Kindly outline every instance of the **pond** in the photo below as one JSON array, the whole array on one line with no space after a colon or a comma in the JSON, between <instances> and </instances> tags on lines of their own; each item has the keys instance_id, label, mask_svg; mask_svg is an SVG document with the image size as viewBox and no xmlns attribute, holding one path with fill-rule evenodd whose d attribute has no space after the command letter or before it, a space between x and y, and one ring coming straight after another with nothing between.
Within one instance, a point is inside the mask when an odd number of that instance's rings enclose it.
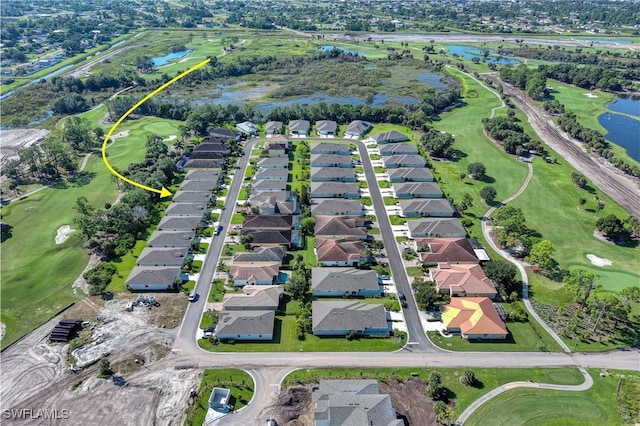
<instances>
[{"instance_id":1,"label":"pond","mask_svg":"<svg viewBox=\"0 0 640 426\"><path fill-rule=\"evenodd\" d=\"M160 57L156 57L152 58L153 62L156 67L162 66L168 64L171 60L178 59L182 58L191 52L191 50L183 50L185 51L172 52L164 56Z\"/></svg>"},{"instance_id":2,"label":"pond","mask_svg":"<svg viewBox=\"0 0 640 426\"><path fill-rule=\"evenodd\" d=\"M356 50L349 49L337 46L329 45L322 45L318 47L325 52L330 51L334 49L337 49L345 53L349 53L353 55L358 55L364 57L367 55L364 52Z\"/></svg>"},{"instance_id":3,"label":"pond","mask_svg":"<svg viewBox=\"0 0 640 426\"><path fill-rule=\"evenodd\" d=\"M634 95L618 95L615 101L605 106L612 111L626 114L638 117L640 118L640 96Z\"/></svg>"},{"instance_id":4,"label":"pond","mask_svg":"<svg viewBox=\"0 0 640 426\"><path fill-rule=\"evenodd\" d=\"M624 148L629 156L635 160L640 161L640 120L614 113L606 113L598 116L598 122L608 131L606 139Z\"/></svg>"},{"instance_id":5,"label":"pond","mask_svg":"<svg viewBox=\"0 0 640 426\"><path fill-rule=\"evenodd\" d=\"M483 61L484 57L483 49L470 46L460 45L446 45L449 55L456 54L467 60L471 60L475 57ZM487 62L496 63L502 65L516 65L520 62L511 58L502 56L498 57L494 50L487 48L489 55L487 58Z\"/></svg>"}]
</instances>

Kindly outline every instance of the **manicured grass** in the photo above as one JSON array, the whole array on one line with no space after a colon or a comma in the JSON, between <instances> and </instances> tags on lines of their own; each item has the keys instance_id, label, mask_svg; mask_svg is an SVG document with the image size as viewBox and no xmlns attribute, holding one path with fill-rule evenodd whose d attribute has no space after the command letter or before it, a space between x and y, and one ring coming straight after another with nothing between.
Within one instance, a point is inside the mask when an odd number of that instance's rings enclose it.
<instances>
[{"instance_id":1,"label":"manicured grass","mask_svg":"<svg viewBox=\"0 0 640 426\"><path fill-rule=\"evenodd\" d=\"M389 188L391 187L391 183L387 181L378 181L378 183L379 187L384 189Z\"/></svg>"},{"instance_id":2,"label":"manicured grass","mask_svg":"<svg viewBox=\"0 0 640 426\"><path fill-rule=\"evenodd\" d=\"M407 220L406 219L396 215L390 215L389 218L391 225L397 226L406 224L407 222Z\"/></svg>"},{"instance_id":3,"label":"manicured grass","mask_svg":"<svg viewBox=\"0 0 640 426\"><path fill-rule=\"evenodd\" d=\"M383 197L384 205L389 206L397 205L395 204L399 201L393 197L387 196L385 196Z\"/></svg>"},{"instance_id":4,"label":"manicured grass","mask_svg":"<svg viewBox=\"0 0 640 426\"><path fill-rule=\"evenodd\" d=\"M236 411L243 407L252 399L255 385L252 378L247 372L236 369L205 369L203 375L202 380L197 391L198 395L194 402L188 409L185 422L185 425L203 425L208 409L208 401L212 392L215 387L225 388L229 389L231 394L228 404L233 406Z\"/></svg>"},{"instance_id":5,"label":"manicured grass","mask_svg":"<svg viewBox=\"0 0 640 426\"><path fill-rule=\"evenodd\" d=\"M594 384L589 390L582 392L574 392L538 389L516 389L508 391L496 397L478 409L465 424L472 425L536 424L555 425L619 425L624 424L617 408L616 395L616 390L619 380L617 373L638 377L638 372L626 372L610 371L614 375L606 377L599 377L599 370L590 369L589 373L593 378Z\"/></svg>"},{"instance_id":6,"label":"manicured grass","mask_svg":"<svg viewBox=\"0 0 640 426\"><path fill-rule=\"evenodd\" d=\"M384 173L388 170L384 167L380 166L374 166L374 172L377 173Z\"/></svg>"},{"instance_id":7,"label":"manicured grass","mask_svg":"<svg viewBox=\"0 0 640 426\"><path fill-rule=\"evenodd\" d=\"M571 292L564 288L564 284L553 281L545 277L545 276L528 271L529 287L529 296L546 305L561 307L569 305L573 299L573 296Z\"/></svg>"},{"instance_id":8,"label":"manicured grass","mask_svg":"<svg viewBox=\"0 0 640 426\"><path fill-rule=\"evenodd\" d=\"M368 185L366 181L358 181L357 184L358 188L367 189L368 187Z\"/></svg>"},{"instance_id":9,"label":"manicured grass","mask_svg":"<svg viewBox=\"0 0 640 426\"><path fill-rule=\"evenodd\" d=\"M371 197L367 196L365 196L360 198L361 203L365 206L372 206L372 201Z\"/></svg>"},{"instance_id":10,"label":"manicured grass","mask_svg":"<svg viewBox=\"0 0 640 426\"><path fill-rule=\"evenodd\" d=\"M239 193L238 198L239 201L243 201L248 199L247 189L242 187Z\"/></svg>"},{"instance_id":11,"label":"manicured grass","mask_svg":"<svg viewBox=\"0 0 640 426\"><path fill-rule=\"evenodd\" d=\"M314 250L315 246L314 236L305 236L305 246L303 251L295 252L295 254L302 254L304 261L307 266L314 267L318 266L317 258Z\"/></svg>"},{"instance_id":12,"label":"manicured grass","mask_svg":"<svg viewBox=\"0 0 640 426\"><path fill-rule=\"evenodd\" d=\"M382 158L382 156L377 154L370 154L370 158L372 161L381 160Z\"/></svg>"},{"instance_id":13,"label":"manicured grass","mask_svg":"<svg viewBox=\"0 0 640 426\"><path fill-rule=\"evenodd\" d=\"M222 279L214 279L211 285L208 298L208 302L213 303L217 302L221 302L225 293L225 288L224 283L226 282Z\"/></svg>"},{"instance_id":14,"label":"manicured grass","mask_svg":"<svg viewBox=\"0 0 640 426\"><path fill-rule=\"evenodd\" d=\"M361 166L356 166L354 169L355 173L360 174L364 174L364 168Z\"/></svg>"},{"instance_id":15,"label":"manicured grass","mask_svg":"<svg viewBox=\"0 0 640 426\"><path fill-rule=\"evenodd\" d=\"M424 274L422 268L418 267L406 267L407 275L411 278L422 278Z\"/></svg>"},{"instance_id":16,"label":"manicured grass","mask_svg":"<svg viewBox=\"0 0 640 426\"><path fill-rule=\"evenodd\" d=\"M238 213L234 213L232 217L231 224L234 225L238 225L242 224L244 220L244 216L242 214Z\"/></svg>"},{"instance_id":17,"label":"manicured grass","mask_svg":"<svg viewBox=\"0 0 640 426\"><path fill-rule=\"evenodd\" d=\"M230 257L234 255L239 252L245 252L246 250L243 244L228 244L228 243L223 246L222 256Z\"/></svg>"},{"instance_id":18,"label":"manicured grass","mask_svg":"<svg viewBox=\"0 0 640 426\"><path fill-rule=\"evenodd\" d=\"M374 227L368 230L368 234L373 235L381 234L380 233L380 229L376 227Z\"/></svg>"}]
</instances>

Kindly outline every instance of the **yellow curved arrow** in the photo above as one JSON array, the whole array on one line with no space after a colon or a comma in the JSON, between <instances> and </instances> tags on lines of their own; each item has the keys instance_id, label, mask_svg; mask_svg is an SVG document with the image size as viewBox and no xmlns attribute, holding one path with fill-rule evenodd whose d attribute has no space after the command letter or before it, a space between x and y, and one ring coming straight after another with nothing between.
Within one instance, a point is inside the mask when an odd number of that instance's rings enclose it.
<instances>
[{"instance_id":1,"label":"yellow curved arrow","mask_svg":"<svg viewBox=\"0 0 640 426\"><path fill-rule=\"evenodd\" d=\"M122 180L137 187L160 194L160 199L171 195L171 192L164 187L159 190L136 182L118 173L108 162L106 152L107 144L116 128L120 125L123 120L145 102L178 80L208 63L211 59L207 59L188 69L162 85L147 95L133 106L118 119L108 132L103 142L102 149L102 157L105 164L109 171Z\"/></svg>"}]
</instances>

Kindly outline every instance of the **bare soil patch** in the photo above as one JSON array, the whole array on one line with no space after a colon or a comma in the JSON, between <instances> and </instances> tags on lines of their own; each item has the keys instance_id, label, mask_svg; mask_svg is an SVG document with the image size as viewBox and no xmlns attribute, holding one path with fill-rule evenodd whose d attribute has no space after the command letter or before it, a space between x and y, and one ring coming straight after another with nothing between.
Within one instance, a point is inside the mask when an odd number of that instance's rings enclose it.
<instances>
[{"instance_id":1,"label":"bare soil patch","mask_svg":"<svg viewBox=\"0 0 640 426\"><path fill-rule=\"evenodd\" d=\"M412 379L401 382L379 383L379 392L382 394L389 394L391 399L392 405L395 410L398 417L403 419L406 425L439 425L436 414L434 411L434 403L425 393L427 382Z\"/></svg>"}]
</instances>

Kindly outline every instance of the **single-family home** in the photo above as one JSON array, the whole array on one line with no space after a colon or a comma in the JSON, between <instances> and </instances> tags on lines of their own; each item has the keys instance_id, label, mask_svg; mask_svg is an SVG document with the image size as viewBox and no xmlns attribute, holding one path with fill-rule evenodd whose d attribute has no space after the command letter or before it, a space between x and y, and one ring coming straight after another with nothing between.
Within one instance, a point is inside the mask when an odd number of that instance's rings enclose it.
<instances>
[{"instance_id":1,"label":"single-family home","mask_svg":"<svg viewBox=\"0 0 640 426\"><path fill-rule=\"evenodd\" d=\"M384 144L401 142L408 141L409 137L404 134L400 132L395 130L384 132L372 135L370 138L378 144Z\"/></svg>"},{"instance_id":2,"label":"single-family home","mask_svg":"<svg viewBox=\"0 0 640 426\"><path fill-rule=\"evenodd\" d=\"M381 157L385 167L390 169L395 168L424 168L427 164L423 157L419 155L393 155Z\"/></svg>"},{"instance_id":3,"label":"single-family home","mask_svg":"<svg viewBox=\"0 0 640 426\"><path fill-rule=\"evenodd\" d=\"M293 145L291 140L288 136L284 135L275 135L269 139L268 144L281 144L285 146L289 150L291 149Z\"/></svg>"},{"instance_id":4,"label":"single-family home","mask_svg":"<svg viewBox=\"0 0 640 426\"><path fill-rule=\"evenodd\" d=\"M439 263L437 268L430 268L429 274L438 291L447 291L453 297L487 297L493 300L498 294L495 283L486 276L479 264L459 264Z\"/></svg>"},{"instance_id":5,"label":"single-family home","mask_svg":"<svg viewBox=\"0 0 640 426\"><path fill-rule=\"evenodd\" d=\"M359 189L356 183L330 182L311 182L311 198L343 198L347 199L352 198L359 198L360 194Z\"/></svg>"},{"instance_id":6,"label":"single-family home","mask_svg":"<svg viewBox=\"0 0 640 426\"><path fill-rule=\"evenodd\" d=\"M248 252L239 252L234 255L232 263L237 264L251 262L282 262L286 254L286 249L281 246L275 246L271 247L257 247Z\"/></svg>"},{"instance_id":7,"label":"single-family home","mask_svg":"<svg viewBox=\"0 0 640 426\"><path fill-rule=\"evenodd\" d=\"M287 181L281 180L267 180L263 179L255 182L252 186L252 191L258 192L259 191L287 191Z\"/></svg>"},{"instance_id":8,"label":"single-family home","mask_svg":"<svg viewBox=\"0 0 640 426\"><path fill-rule=\"evenodd\" d=\"M271 142L267 142L266 145L261 154L262 157L275 158L288 158L288 149L286 144L282 143Z\"/></svg>"},{"instance_id":9,"label":"single-family home","mask_svg":"<svg viewBox=\"0 0 640 426\"><path fill-rule=\"evenodd\" d=\"M445 198L435 198L431 199L424 199L402 200L399 203L402 217L452 217L455 215L456 211L450 201Z\"/></svg>"},{"instance_id":10,"label":"single-family home","mask_svg":"<svg viewBox=\"0 0 640 426\"><path fill-rule=\"evenodd\" d=\"M201 218L196 216L164 216L161 220L157 228L158 231L188 231L195 232L198 225L201 221Z\"/></svg>"},{"instance_id":11,"label":"single-family home","mask_svg":"<svg viewBox=\"0 0 640 426\"><path fill-rule=\"evenodd\" d=\"M405 424L403 420L396 418L396 413L392 405L390 396L386 394L380 394L376 380L357 379L359 380L320 380L319 385L313 389L312 398L314 409L314 426L352 425L371 426L369 425L401 426Z\"/></svg>"},{"instance_id":12,"label":"single-family home","mask_svg":"<svg viewBox=\"0 0 640 426\"><path fill-rule=\"evenodd\" d=\"M405 183L394 183L392 186L395 199L396 198L408 198L412 199L417 198L442 198L443 193L437 182L407 182Z\"/></svg>"},{"instance_id":13,"label":"single-family home","mask_svg":"<svg viewBox=\"0 0 640 426\"><path fill-rule=\"evenodd\" d=\"M355 301L314 301L312 304L312 330L314 335L323 336L345 336L353 331L358 336L381 335L389 335L390 328L386 312L382 304L368 304Z\"/></svg>"},{"instance_id":14,"label":"single-family home","mask_svg":"<svg viewBox=\"0 0 640 426\"><path fill-rule=\"evenodd\" d=\"M462 338L474 340L495 339L505 339L509 333L502 318L500 316L494 306L492 300L486 297L456 297L451 299L450 303L443 307L442 320L448 333L456 334L460 334Z\"/></svg>"},{"instance_id":15,"label":"single-family home","mask_svg":"<svg viewBox=\"0 0 640 426\"><path fill-rule=\"evenodd\" d=\"M279 283L279 270L280 262L255 262L251 263L243 263L230 266L232 277L233 275L233 285L237 287L248 285L274 285Z\"/></svg>"},{"instance_id":16,"label":"single-family home","mask_svg":"<svg viewBox=\"0 0 640 426\"><path fill-rule=\"evenodd\" d=\"M200 169L221 169L225 167L225 160L219 159L189 159L181 168L185 170Z\"/></svg>"},{"instance_id":17,"label":"single-family home","mask_svg":"<svg viewBox=\"0 0 640 426\"><path fill-rule=\"evenodd\" d=\"M427 237L459 237L457 238L466 237L466 231L458 218L426 218L418 220L411 220L407 222L409 229L410 238Z\"/></svg>"},{"instance_id":18,"label":"single-family home","mask_svg":"<svg viewBox=\"0 0 640 426\"><path fill-rule=\"evenodd\" d=\"M208 170L190 170L186 175L184 180L185 182L192 181L203 181L212 182L212 188L218 180L221 170L210 169Z\"/></svg>"},{"instance_id":19,"label":"single-family home","mask_svg":"<svg viewBox=\"0 0 640 426\"><path fill-rule=\"evenodd\" d=\"M234 340L238 341L251 340L272 340L275 316L275 311L269 310L231 310L220 312L218 322L214 334L219 340Z\"/></svg>"},{"instance_id":20,"label":"single-family home","mask_svg":"<svg viewBox=\"0 0 640 426\"><path fill-rule=\"evenodd\" d=\"M191 247L195 239L195 234L193 231L177 232L155 231L151 236L147 243L147 247L159 248L164 247L168 248L177 247L184 247L188 248Z\"/></svg>"},{"instance_id":21,"label":"single-family home","mask_svg":"<svg viewBox=\"0 0 640 426\"><path fill-rule=\"evenodd\" d=\"M158 267L136 266L131 271L125 283L126 287L129 291L160 291L175 290L178 284L183 281L180 276L180 267Z\"/></svg>"},{"instance_id":22,"label":"single-family home","mask_svg":"<svg viewBox=\"0 0 640 426\"><path fill-rule=\"evenodd\" d=\"M242 228L243 234L250 231L271 230L291 230L293 226L293 215L256 215L252 214L250 215L246 215L243 221Z\"/></svg>"},{"instance_id":23,"label":"single-family home","mask_svg":"<svg viewBox=\"0 0 640 426\"><path fill-rule=\"evenodd\" d=\"M290 230L271 230L257 231L253 230L249 232L242 230L242 235L249 233L253 237L252 244L255 246L276 246L281 245L289 248L293 246L299 246L301 242L299 235L299 231L297 231L297 236L294 236L294 231Z\"/></svg>"},{"instance_id":24,"label":"single-family home","mask_svg":"<svg viewBox=\"0 0 640 426\"><path fill-rule=\"evenodd\" d=\"M211 190L191 191L184 191L180 190L175 193L172 198L174 203L184 203L207 204L210 200L212 198L212 194Z\"/></svg>"},{"instance_id":25,"label":"single-family home","mask_svg":"<svg viewBox=\"0 0 640 426\"><path fill-rule=\"evenodd\" d=\"M369 260L365 253L366 246L363 242L352 237L340 239L320 238L315 239L316 247L315 252L320 266L357 266L362 262L367 263Z\"/></svg>"},{"instance_id":26,"label":"single-family home","mask_svg":"<svg viewBox=\"0 0 640 426\"><path fill-rule=\"evenodd\" d=\"M401 155L418 155L419 151L415 145L411 143L396 143L394 144L390 144L384 145L379 148L379 151L382 156Z\"/></svg>"},{"instance_id":27,"label":"single-family home","mask_svg":"<svg viewBox=\"0 0 640 426\"><path fill-rule=\"evenodd\" d=\"M357 182L357 177L353 168L333 167L311 167L310 173L312 182Z\"/></svg>"},{"instance_id":28,"label":"single-family home","mask_svg":"<svg viewBox=\"0 0 640 426\"><path fill-rule=\"evenodd\" d=\"M257 164L258 168L263 169L288 169L289 165L289 161L288 158L280 158L276 157L274 158L263 158L259 160Z\"/></svg>"},{"instance_id":29,"label":"single-family home","mask_svg":"<svg viewBox=\"0 0 640 426\"><path fill-rule=\"evenodd\" d=\"M319 136L328 136L332 137L337 135L337 123L332 120L320 120L315 123L316 127L316 131Z\"/></svg>"},{"instance_id":30,"label":"single-family home","mask_svg":"<svg viewBox=\"0 0 640 426\"><path fill-rule=\"evenodd\" d=\"M241 132L250 136L256 136L258 132L257 127L254 123L248 121L244 121L246 122L238 123L235 127Z\"/></svg>"},{"instance_id":31,"label":"single-family home","mask_svg":"<svg viewBox=\"0 0 640 426\"><path fill-rule=\"evenodd\" d=\"M202 218L207 209L207 204L199 203L171 203L165 212L165 216L196 216Z\"/></svg>"},{"instance_id":32,"label":"single-family home","mask_svg":"<svg viewBox=\"0 0 640 426\"><path fill-rule=\"evenodd\" d=\"M209 136L222 139L227 140L231 139L240 140L240 133L235 131L231 129L218 127L210 127L206 129L209 135Z\"/></svg>"},{"instance_id":33,"label":"single-family home","mask_svg":"<svg viewBox=\"0 0 640 426\"><path fill-rule=\"evenodd\" d=\"M173 266L182 267L189 254L189 248L184 247L180 248L161 248L145 247L138 257L136 262L136 266L168 266L166 267Z\"/></svg>"},{"instance_id":34,"label":"single-family home","mask_svg":"<svg viewBox=\"0 0 640 426\"><path fill-rule=\"evenodd\" d=\"M211 192L217 181L207 181L189 180L185 179L180 187L180 191L184 191Z\"/></svg>"},{"instance_id":35,"label":"single-family home","mask_svg":"<svg viewBox=\"0 0 640 426\"><path fill-rule=\"evenodd\" d=\"M269 168L267 169L262 169L256 172L253 179L257 181L262 180L273 180L288 181L289 171L288 169L277 169Z\"/></svg>"},{"instance_id":36,"label":"single-family home","mask_svg":"<svg viewBox=\"0 0 640 426\"><path fill-rule=\"evenodd\" d=\"M308 136L310 128L310 122L307 120L290 120L288 124L289 134L292 136Z\"/></svg>"},{"instance_id":37,"label":"single-family home","mask_svg":"<svg viewBox=\"0 0 640 426\"><path fill-rule=\"evenodd\" d=\"M365 121L359 120L353 120L348 126L345 132L345 136L348 137L359 138L365 135L371 128L371 123Z\"/></svg>"},{"instance_id":38,"label":"single-family home","mask_svg":"<svg viewBox=\"0 0 640 426\"><path fill-rule=\"evenodd\" d=\"M312 199L311 208L311 213L314 217L320 215L325 215L334 216L338 215L359 216L364 216L364 211L363 206L359 200L349 200L329 198L324 199L320 198Z\"/></svg>"},{"instance_id":39,"label":"single-family home","mask_svg":"<svg viewBox=\"0 0 640 426\"><path fill-rule=\"evenodd\" d=\"M434 182L434 177L430 170L426 168L406 168L397 168L389 169L387 173L388 173L390 182L394 183L401 182Z\"/></svg>"},{"instance_id":40,"label":"single-family home","mask_svg":"<svg viewBox=\"0 0 640 426\"><path fill-rule=\"evenodd\" d=\"M283 123L280 121L270 121L266 123L265 130L266 136L267 138L273 136L273 135L282 134L283 130Z\"/></svg>"},{"instance_id":41,"label":"single-family home","mask_svg":"<svg viewBox=\"0 0 640 426\"><path fill-rule=\"evenodd\" d=\"M334 143L322 142L313 142L310 146L310 154L324 154L347 155L347 156L351 155L351 147L347 144Z\"/></svg>"},{"instance_id":42,"label":"single-family home","mask_svg":"<svg viewBox=\"0 0 640 426\"><path fill-rule=\"evenodd\" d=\"M222 303L223 311L230 311L263 310L267 310L276 311L283 295L283 287L279 285L267 286L259 286L247 285L242 288L243 294L226 294L223 299Z\"/></svg>"},{"instance_id":43,"label":"single-family home","mask_svg":"<svg viewBox=\"0 0 640 426\"><path fill-rule=\"evenodd\" d=\"M231 409L229 405L231 393L229 389L224 388L220 388L214 387L209 399L208 403L210 408L215 411L224 413L228 413Z\"/></svg>"},{"instance_id":44,"label":"single-family home","mask_svg":"<svg viewBox=\"0 0 640 426\"><path fill-rule=\"evenodd\" d=\"M199 158L208 158L206 157L201 157L193 156L197 153L212 153L219 154L224 156L229 155L230 149L225 143L218 142L214 143L204 143L204 142L194 146L190 158L196 159ZM219 157L208 157L211 158L221 158Z\"/></svg>"},{"instance_id":45,"label":"single-family home","mask_svg":"<svg viewBox=\"0 0 640 426\"><path fill-rule=\"evenodd\" d=\"M214 160L225 161L228 154L220 152L206 151L194 151L184 155L190 160Z\"/></svg>"},{"instance_id":46,"label":"single-family home","mask_svg":"<svg viewBox=\"0 0 640 426\"><path fill-rule=\"evenodd\" d=\"M447 263L452 264L467 263L476 264L479 260L475 253L469 240L465 238L416 238L413 243L414 247L422 261L424 266L433 266L439 263Z\"/></svg>"},{"instance_id":47,"label":"single-family home","mask_svg":"<svg viewBox=\"0 0 640 426\"><path fill-rule=\"evenodd\" d=\"M297 202L285 201L278 201L278 198L274 195L257 195L250 198L250 206L258 208L261 215L286 214L297 214L299 209L298 208Z\"/></svg>"},{"instance_id":48,"label":"single-family home","mask_svg":"<svg viewBox=\"0 0 640 426\"><path fill-rule=\"evenodd\" d=\"M319 215L315 217L314 233L315 237L339 239L350 237L361 240L366 240L368 235L366 230L364 218L360 216L331 216Z\"/></svg>"},{"instance_id":49,"label":"single-family home","mask_svg":"<svg viewBox=\"0 0 640 426\"><path fill-rule=\"evenodd\" d=\"M383 287L379 282L377 274L374 270L363 270L352 268L343 268L326 267L322 268L312 268L312 295L319 297L374 297L381 296L383 292Z\"/></svg>"},{"instance_id":50,"label":"single-family home","mask_svg":"<svg viewBox=\"0 0 640 426\"><path fill-rule=\"evenodd\" d=\"M324 154L311 154L310 159L310 163L311 167L334 167L353 168L353 161L350 155Z\"/></svg>"}]
</instances>

